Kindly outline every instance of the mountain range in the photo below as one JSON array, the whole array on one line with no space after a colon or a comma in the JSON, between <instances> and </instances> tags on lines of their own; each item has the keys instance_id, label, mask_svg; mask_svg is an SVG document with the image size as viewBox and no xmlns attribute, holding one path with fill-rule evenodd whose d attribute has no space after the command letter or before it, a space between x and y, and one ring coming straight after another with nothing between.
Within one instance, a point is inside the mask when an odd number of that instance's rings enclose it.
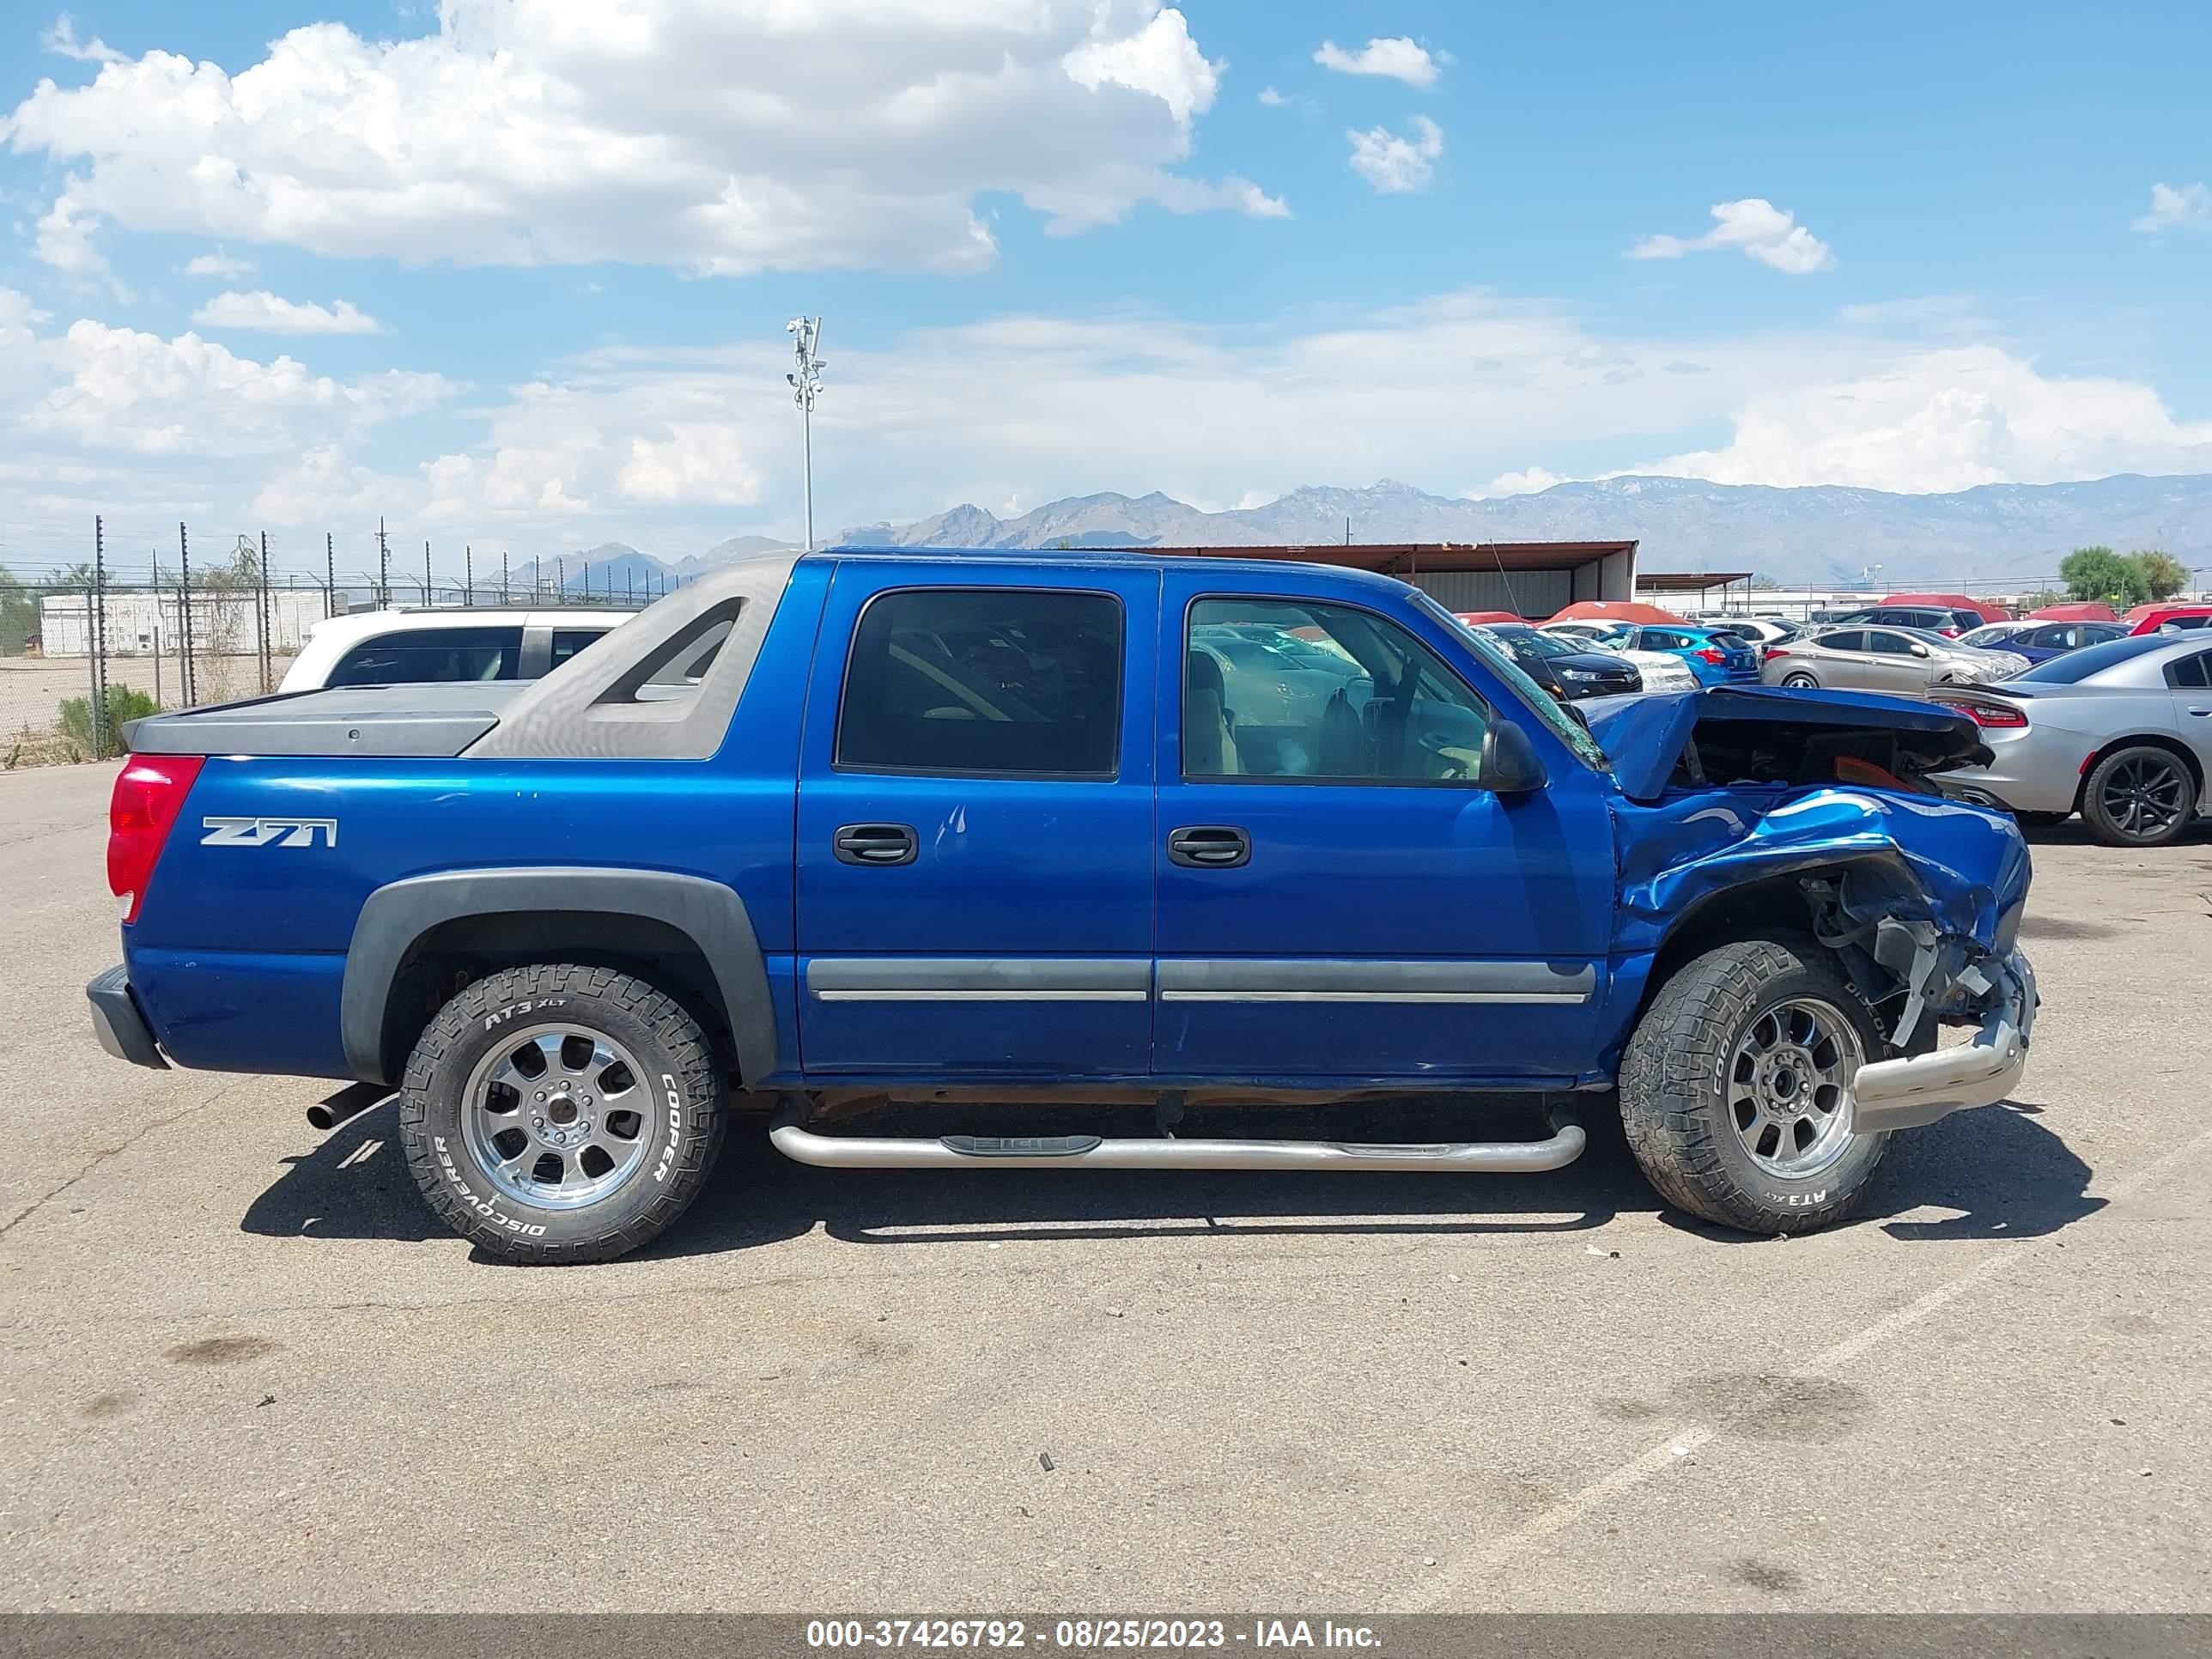
<instances>
[{"instance_id":1,"label":"mountain range","mask_svg":"<svg viewBox=\"0 0 2212 1659\"><path fill-rule=\"evenodd\" d=\"M1907 495L1839 486L1778 488L1635 476L1559 484L1540 492L1483 500L1440 496L1388 479L1363 489L1310 485L1261 506L1209 513L1158 492L1134 497L1113 492L1066 498L1008 519L968 503L915 522L863 525L843 531L831 545L981 548L1327 545L1346 542L1451 542L1638 539L1642 571L1747 570L1784 586L1905 588L1975 582L2033 586L2054 578L2060 561L2075 546L2160 547L2190 564L2212 565L2212 475L2121 477L2049 485L1989 485L1948 494ZM658 559L617 542L567 556L563 573L570 592L618 594L656 580L680 581L737 558L791 546L768 536L744 534L678 560Z\"/></svg>"}]
</instances>

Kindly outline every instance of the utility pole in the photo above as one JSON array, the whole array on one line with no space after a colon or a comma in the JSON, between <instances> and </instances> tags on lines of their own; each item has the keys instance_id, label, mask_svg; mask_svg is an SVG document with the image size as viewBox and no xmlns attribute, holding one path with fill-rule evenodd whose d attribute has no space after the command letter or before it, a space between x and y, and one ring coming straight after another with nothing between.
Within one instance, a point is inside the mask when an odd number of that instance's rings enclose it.
<instances>
[{"instance_id":1,"label":"utility pole","mask_svg":"<svg viewBox=\"0 0 2212 1659\"><path fill-rule=\"evenodd\" d=\"M334 594L335 582L334 562L334 541L331 534L326 532L325 543L326 562L325 596L325 616L326 619L334 614Z\"/></svg>"},{"instance_id":2,"label":"utility pole","mask_svg":"<svg viewBox=\"0 0 2212 1659\"><path fill-rule=\"evenodd\" d=\"M424 604L427 608L433 603L431 595L432 588L431 544L427 538L424 544L424 572L423 585Z\"/></svg>"},{"instance_id":3,"label":"utility pole","mask_svg":"<svg viewBox=\"0 0 2212 1659\"><path fill-rule=\"evenodd\" d=\"M565 557L556 556L556 579L554 592L554 603L566 604L565 574Z\"/></svg>"},{"instance_id":4,"label":"utility pole","mask_svg":"<svg viewBox=\"0 0 2212 1659\"><path fill-rule=\"evenodd\" d=\"M465 581L463 597L465 609L473 606L473 583L472 548L471 544L465 544Z\"/></svg>"},{"instance_id":5,"label":"utility pole","mask_svg":"<svg viewBox=\"0 0 2212 1659\"><path fill-rule=\"evenodd\" d=\"M787 331L793 336L797 369L787 374L787 382L793 388L794 400L801 415L805 536L805 550L811 553L814 550L814 536L811 452L811 416L821 387L821 372L826 366L817 355L822 318L801 316L787 324Z\"/></svg>"},{"instance_id":6,"label":"utility pole","mask_svg":"<svg viewBox=\"0 0 2212 1659\"><path fill-rule=\"evenodd\" d=\"M86 618L88 655L91 668L90 724L94 759L103 758L107 748L106 718L108 714L106 675L104 613L104 520L95 514L95 555L92 568L92 580L88 583Z\"/></svg>"},{"instance_id":7,"label":"utility pole","mask_svg":"<svg viewBox=\"0 0 2212 1659\"><path fill-rule=\"evenodd\" d=\"M378 536L380 560L379 584L377 599L377 609L389 608L389 564L388 547L384 519L380 515Z\"/></svg>"},{"instance_id":8,"label":"utility pole","mask_svg":"<svg viewBox=\"0 0 2212 1659\"><path fill-rule=\"evenodd\" d=\"M504 607L510 603L509 586L510 579L509 552L504 548L501 554L501 604Z\"/></svg>"}]
</instances>

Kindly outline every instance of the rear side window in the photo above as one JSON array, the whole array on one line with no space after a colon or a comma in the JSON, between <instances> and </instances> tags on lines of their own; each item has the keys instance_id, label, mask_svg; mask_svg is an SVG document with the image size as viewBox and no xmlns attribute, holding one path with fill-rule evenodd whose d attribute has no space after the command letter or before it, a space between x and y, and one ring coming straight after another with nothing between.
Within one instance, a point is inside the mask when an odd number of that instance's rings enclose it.
<instances>
[{"instance_id":1,"label":"rear side window","mask_svg":"<svg viewBox=\"0 0 2212 1659\"><path fill-rule=\"evenodd\" d=\"M1644 648L1661 650L1674 650L1686 648L1696 643L1689 635L1674 630L1646 628L1642 633L1641 641Z\"/></svg>"},{"instance_id":2,"label":"rear side window","mask_svg":"<svg viewBox=\"0 0 2212 1659\"><path fill-rule=\"evenodd\" d=\"M890 590L872 599L861 616L850 653L836 737L836 764L846 769L938 774L1111 779L1118 769L1124 624L1120 601L1109 595L1034 589L965 590Z\"/></svg>"},{"instance_id":3,"label":"rear side window","mask_svg":"<svg viewBox=\"0 0 2212 1659\"><path fill-rule=\"evenodd\" d=\"M2212 688L2212 653L2201 653L2168 664L2166 672L2168 684L2175 689L2195 690Z\"/></svg>"},{"instance_id":4,"label":"rear side window","mask_svg":"<svg viewBox=\"0 0 2212 1659\"><path fill-rule=\"evenodd\" d=\"M553 666L557 666L603 636L605 630L593 629L556 629L551 635L550 662Z\"/></svg>"},{"instance_id":5,"label":"rear side window","mask_svg":"<svg viewBox=\"0 0 2212 1659\"><path fill-rule=\"evenodd\" d=\"M1821 635L1813 642L1822 648L1843 652L1857 652L1866 649L1864 632L1859 630L1847 629Z\"/></svg>"},{"instance_id":6,"label":"rear side window","mask_svg":"<svg viewBox=\"0 0 2212 1659\"><path fill-rule=\"evenodd\" d=\"M441 682L514 680L518 676L522 631L520 627L422 629L397 631L354 647L337 664L325 684L337 686Z\"/></svg>"}]
</instances>

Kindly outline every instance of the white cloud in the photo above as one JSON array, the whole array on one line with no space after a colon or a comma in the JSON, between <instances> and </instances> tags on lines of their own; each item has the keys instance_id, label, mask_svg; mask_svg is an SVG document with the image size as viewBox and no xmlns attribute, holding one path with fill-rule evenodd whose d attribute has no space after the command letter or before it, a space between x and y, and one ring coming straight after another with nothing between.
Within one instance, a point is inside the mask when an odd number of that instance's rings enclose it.
<instances>
[{"instance_id":1,"label":"white cloud","mask_svg":"<svg viewBox=\"0 0 2212 1659\"><path fill-rule=\"evenodd\" d=\"M1438 58L1408 37L1385 38L1376 37L1358 52L1349 52L1326 40L1313 55L1313 62L1334 71L1353 75L1383 76L1397 79L1414 87L1425 88L1434 85L1441 74Z\"/></svg>"},{"instance_id":2,"label":"white cloud","mask_svg":"<svg viewBox=\"0 0 2212 1659\"><path fill-rule=\"evenodd\" d=\"M1431 119L1418 115L1413 118L1413 137L1401 137L1380 126L1364 131L1346 131L1351 148L1350 166L1381 193L1407 193L1424 189L1432 179L1435 163L1444 149L1443 131Z\"/></svg>"},{"instance_id":3,"label":"white cloud","mask_svg":"<svg viewBox=\"0 0 2212 1659\"><path fill-rule=\"evenodd\" d=\"M52 384L16 417L21 430L34 437L63 438L87 450L135 452L144 455L239 457L294 453L319 437L356 434L379 423L426 410L459 389L440 375L392 371L349 382L312 374L301 362L284 355L262 364L188 332L173 339L81 318L59 339L42 343L40 353Z\"/></svg>"},{"instance_id":4,"label":"white cloud","mask_svg":"<svg viewBox=\"0 0 2212 1659\"><path fill-rule=\"evenodd\" d=\"M1805 227L1796 224L1793 213L1777 208L1765 198L1745 198L1714 205L1711 210L1717 226L1703 235L1687 240L1663 234L1647 237L1631 248L1629 257L1640 259L1676 258L1692 252L1736 248L1754 260L1790 275L1804 275L1832 268L1835 263L1832 250Z\"/></svg>"},{"instance_id":5,"label":"white cloud","mask_svg":"<svg viewBox=\"0 0 2212 1659\"><path fill-rule=\"evenodd\" d=\"M104 64L88 87L42 84L0 122L0 139L67 170L37 229L38 257L64 272L104 273L96 242L104 225L301 247L323 256L502 266L626 260L714 273L866 265L964 270L991 264L997 246L975 204L987 193L1017 197L1065 231L1111 222L1139 205L1279 215L1282 204L1243 179L1195 179L1179 171L1219 82L1179 10L1150 0L632 0L622 6L579 6L564 0L445 0L435 34L374 43L334 22L295 28L239 74L161 50Z\"/></svg>"},{"instance_id":6,"label":"white cloud","mask_svg":"<svg viewBox=\"0 0 2212 1659\"><path fill-rule=\"evenodd\" d=\"M1540 492L1571 480L1540 466L1533 466L1524 470L1504 472L1494 478L1483 489L1466 492L1469 499L1482 500Z\"/></svg>"},{"instance_id":7,"label":"white cloud","mask_svg":"<svg viewBox=\"0 0 2212 1659\"><path fill-rule=\"evenodd\" d=\"M381 332L378 320L359 310L352 302L338 299L329 308L317 303L289 301L264 289L249 292L228 291L214 296L194 313L192 321L203 326L300 335L359 335Z\"/></svg>"},{"instance_id":8,"label":"white cloud","mask_svg":"<svg viewBox=\"0 0 2212 1659\"><path fill-rule=\"evenodd\" d=\"M2133 228L2148 234L2170 229L2212 230L2212 187L2203 182L2175 187L2161 182L2152 185L2149 211L2133 223Z\"/></svg>"},{"instance_id":9,"label":"white cloud","mask_svg":"<svg viewBox=\"0 0 2212 1659\"><path fill-rule=\"evenodd\" d=\"M1472 290L1330 320L1201 325L1157 313L1088 318L1014 315L841 349L814 426L817 522L827 532L882 518L914 519L962 501L1032 503L1108 488L1224 503L1271 500L1301 484L1402 477L1437 489L1488 478L1477 493L1499 496L1626 470L1764 484L1850 483L1909 492L2144 472L2212 471L2212 422L2178 420L2145 381L2058 373L1988 343L1959 343L1871 319L1752 336L1687 331L1602 337L1565 306ZM792 531L797 523L798 438L775 342L720 349L606 348L546 364L537 378L455 404L456 387L434 375L322 375L288 356L256 362L188 332L172 340L85 319L57 334L20 295L0 292L0 471L19 469L21 512L209 521L319 536L386 516L420 538L557 547L613 538L657 550L693 551L726 533L731 508Z\"/></svg>"},{"instance_id":10,"label":"white cloud","mask_svg":"<svg viewBox=\"0 0 2212 1659\"><path fill-rule=\"evenodd\" d=\"M1697 477L1732 483L1844 484L1908 492L1949 491L1990 483L2093 478L2130 471L2153 473L2212 471L2212 422L2178 422L2152 386L2102 376L2055 377L1993 345L1913 351L1869 373L1762 391L1734 411L1734 440L1723 449L1674 455L1628 471Z\"/></svg>"},{"instance_id":11,"label":"white cloud","mask_svg":"<svg viewBox=\"0 0 2212 1659\"><path fill-rule=\"evenodd\" d=\"M1272 107L1286 106L1291 100L1271 84L1262 88L1257 95L1257 100L1261 105Z\"/></svg>"},{"instance_id":12,"label":"white cloud","mask_svg":"<svg viewBox=\"0 0 2212 1659\"><path fill-rule=\"evenodd\" d=\"M252 274L256 268L254 261L228 255L218 251L195 257L184 266L183 272L185 276L234 281Z\"/></svg>"},{"instance_id":13,"label":"white cloud","mask_svg":"<svg viewBox=\"0 0 2212 1659\"><path fill-rule=\"evenodd\" d=\"M97 37L81 41L76 35L74 20L65 12L40 34L42 50L76 61L107 64L125 61L125 55L109 47Z\"/></svg>"}]
</instances>

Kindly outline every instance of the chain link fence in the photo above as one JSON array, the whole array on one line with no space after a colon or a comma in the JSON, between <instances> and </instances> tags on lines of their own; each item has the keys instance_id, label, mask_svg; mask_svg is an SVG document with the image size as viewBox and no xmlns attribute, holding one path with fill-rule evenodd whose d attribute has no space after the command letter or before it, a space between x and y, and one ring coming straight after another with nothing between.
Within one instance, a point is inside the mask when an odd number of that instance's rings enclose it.
<instances>
[{"instance_id":1,"label":"chain link fence","mask_svg":"<svg viewBox=\"0 0 2212 1659\"><path fill-rule=\"evenodd\" d=\"M427 542L417 557L401 559L388 532L347 546L343 567L337 537L285 545L263 532L200 542L183 523L150 549L144 537L113 538L105 518L95 520L82 560L9 563L7 555L31 538L0 536L0 770L121 755L124 725L154 712L264 695L274 690L313 628L325 618L381 609L566 606L641 608L676 584L636 559L593 562L578 555L516 561L511 553L478 556L465 545L459 571L437 571Z\"/></svg>"}]
</instances>

